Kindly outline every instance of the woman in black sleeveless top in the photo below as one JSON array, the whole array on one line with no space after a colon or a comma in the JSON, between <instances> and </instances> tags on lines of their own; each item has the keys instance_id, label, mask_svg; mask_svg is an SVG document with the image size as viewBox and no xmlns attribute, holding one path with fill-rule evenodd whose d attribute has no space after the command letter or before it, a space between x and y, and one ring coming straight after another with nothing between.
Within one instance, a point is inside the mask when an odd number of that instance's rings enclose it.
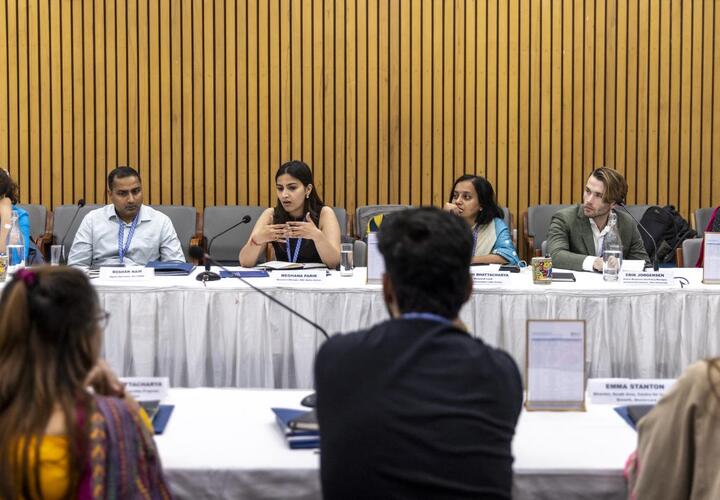
<instances>
[{"instance_id":1,"label":"woman in black sleeveless top","mask_svg":"<svg viewBox=\"0 0 720 500\"><path fill-rule=\"evenodd\" d=\"M324 205L315 188L311 170L306 164L300 161L292 161L281 165L275 176L278 201L276 207L267 209L258 220L247 243L240 251L239 258L241 266L253 267L270 243L276 260L302 263L311 262L322 262L330 268L335 268L340 263L340 228L336 217L332 209Z\"/></svg>"}]
</instances>

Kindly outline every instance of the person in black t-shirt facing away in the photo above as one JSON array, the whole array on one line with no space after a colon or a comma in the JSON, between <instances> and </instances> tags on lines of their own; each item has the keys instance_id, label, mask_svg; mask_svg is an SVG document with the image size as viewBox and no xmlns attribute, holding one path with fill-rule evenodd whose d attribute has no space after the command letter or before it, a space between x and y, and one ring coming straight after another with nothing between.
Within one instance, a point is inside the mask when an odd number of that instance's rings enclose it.
<instances>
[{"instance_id":1,"label":"person in black t-shirt facing away","mask_svg":"<svg viewBox=\"0 0 720 500\"><path fill-rule=\"evenodd\" d=\"M457 316L473 290L469 271L473 242L464 220L435 208L419 208L395 213L379 230L379 247L387 268L383 278L383 294L391 318L369 329L332 337L320 348L315 365L318 419L321 431L321 477L324 499L395 498L458 498L511 499L512 463L511 443L522 404L522 384L518 369L511 356L472 337Z\"/></svg>"}]
</instances>

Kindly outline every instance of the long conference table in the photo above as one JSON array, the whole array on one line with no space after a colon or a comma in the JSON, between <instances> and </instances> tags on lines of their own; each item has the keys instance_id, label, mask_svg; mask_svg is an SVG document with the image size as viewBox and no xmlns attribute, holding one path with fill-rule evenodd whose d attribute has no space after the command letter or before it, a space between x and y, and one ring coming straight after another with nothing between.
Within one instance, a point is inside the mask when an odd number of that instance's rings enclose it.
<instances>
[{"instance_id":1,"label":"long conference table","mask_svg":"<svg viewBox=\"0 0 720 500\"><path fill-rule=\"evenodd\" d=\"M324 339L321 333L237 280L227 279L203 284L190 277L157 277L146 280L112 281L92 279L103 306L111 314L104 338L104 355L114 369L123 376L168 376L172 387L303 388L313 387L312 369L314 357ZM600 274L575 272L577 282L534 286L529 269L512 275L507 285L478 285L460 315L472 334L491 345L507 350L524 370L526 326L527 319L581 319L586 320L588 377L672 378L697 359L720 354L720 339L717 317L720 310L720 285L702 285L702 269L675 269L675 276L687 278L689 285L682 288L678 279L673 286L637 285L604 282ZM251 282L324 327L331 335L361 329L388 318L379 285L366 284L366 269L357 267L353 277L342 277L334 271L321 283L279 283L272 278L256 278Z\"/></svg>"},{"instance_id":2,"label":"long conference table","mask_svg":"<svg viewBox=\"0 0 720 500\"><path fill-rule=\"evenodd\" d=\"M315 450L290 450L275 422L271 407L301 408L298 403L307 391L293 390L201 389L172 389L164 403L176 405L174 411L163 434L155 437L164 471L176 498L191 499L217 498L318 500L322 498L319 477L319 456ZM624 463L636 446L636 433L608 406L590 404L587 412L522 412L513 442L514 468L513 498L517 500L561 499L626 499L627 490L623 474Z\"/></svg>"}]
</instances>

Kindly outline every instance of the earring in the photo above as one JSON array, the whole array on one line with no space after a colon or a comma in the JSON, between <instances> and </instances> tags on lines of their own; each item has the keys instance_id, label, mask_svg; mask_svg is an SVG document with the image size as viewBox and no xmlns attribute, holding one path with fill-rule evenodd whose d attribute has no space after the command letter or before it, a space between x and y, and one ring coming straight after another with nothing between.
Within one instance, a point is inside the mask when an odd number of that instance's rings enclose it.
<instances>
[{"instance_id":1,"label":"earring","mask_svg":"<svg viewBox=\"0 0 720 500\"><path fill-rule=\"evenodd\" d=\"M306 194L306 199L309 199L309 193Z\"/></svg>"}]
</instances>

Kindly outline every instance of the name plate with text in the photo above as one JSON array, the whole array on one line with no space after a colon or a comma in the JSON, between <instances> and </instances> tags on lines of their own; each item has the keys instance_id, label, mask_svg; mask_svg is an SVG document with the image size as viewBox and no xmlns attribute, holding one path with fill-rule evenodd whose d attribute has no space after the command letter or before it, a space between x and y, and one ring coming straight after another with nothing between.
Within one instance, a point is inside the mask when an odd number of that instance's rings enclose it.
<instances>
[{"instance_id":1,"label":"name plate with text","mask_svg":"<svg viewBox=\"0 0 720 500\"><path fill-rule=\"evenodd\" d=\"M588 392L590 399L593 404L655 404L676 381L673 379L637 379L615 378L588 379Z\"/></svg>"},{"instance_id":2,"label":"name plate with text","mask_svg":"<svg viewBox=\"0 0 720 500\"><path fill-rule=\"evenodd\" d=\"M485 272L475 271L471 271L474 286L486 286L490 285L495 286L508 284L510 277L510 272L491 271Z\"/></svg>"},{"instance_id":3,"label":"name plate with text","mask_svg":"<svg viewBox=\"0 0 720 500\"><path fill-rule=\"evenodd\" d=\"M327 270L323 268L323 269L298 270L292 271L273 271L271 274L272 279L278 283L306 283L325 282L327 275Z\"/></svg>"},{"instance_id":4,"label":"name plate with text","mask_svg":"<svg viewBox=\"0 0 720 500\"><path fill-rule=\"evenodd\" d=\"M150 401L160 401L166 397L169 389L169 377L123 377L119 379L125 386L126 390L139 402Z\"/></svg>"},{"instance_id":5,"label":"name plate with text","mask_svg":"<svg viewBox=\"0 0 720 500\"><path fill-rule=\"evenodd\" d=\"M99 279L104 280L143 280L153 278L155 274L153 268L151 268L140 266L128 266L126 267L100 267L99 274Z\"/></svg>"},{"instance_id":6,"label":"name plate with text","mask_svg":"<svg viewBox=\"0 0 720 500\"><path fill-rule=\"evenodd\" d=\"M674 286L674 274L672 270L657 271L659 272L649 271L638 272L630 271L625 271L621 272L621 277L622 283L632 285L649 285L670 286Z\"/></svg>"}]
</instances>

